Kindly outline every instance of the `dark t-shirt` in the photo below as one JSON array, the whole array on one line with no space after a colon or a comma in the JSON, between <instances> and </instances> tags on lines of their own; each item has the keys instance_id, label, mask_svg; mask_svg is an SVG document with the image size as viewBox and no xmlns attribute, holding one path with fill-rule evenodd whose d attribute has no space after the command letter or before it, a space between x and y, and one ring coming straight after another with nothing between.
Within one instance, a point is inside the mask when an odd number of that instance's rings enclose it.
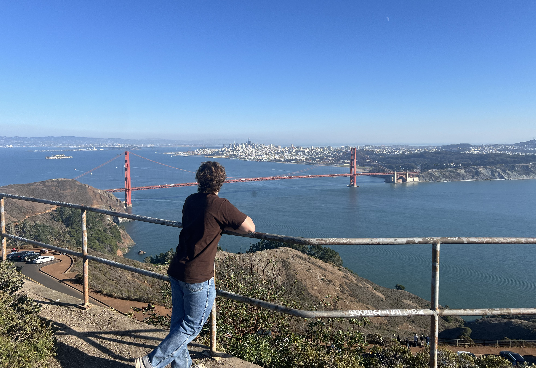
<instances>
[{"instance_id":1,"label":"dark t-shirt","mask_svg":"<svg viewBox=\"0 0 536 368\"><path fill-rule=\"evenodd\" d=\"M183 282L192 283L198 283L206 281L213 277L214 263L217 247L223 229L229 227L236 229L243 223L247 216L241 212L227 200L214 194L196 193L189 196L184 203L182 223L183 227L179 236L179 243L176 249L176 253L168 269L168 275Z\"/></svg>"}]
</instances>

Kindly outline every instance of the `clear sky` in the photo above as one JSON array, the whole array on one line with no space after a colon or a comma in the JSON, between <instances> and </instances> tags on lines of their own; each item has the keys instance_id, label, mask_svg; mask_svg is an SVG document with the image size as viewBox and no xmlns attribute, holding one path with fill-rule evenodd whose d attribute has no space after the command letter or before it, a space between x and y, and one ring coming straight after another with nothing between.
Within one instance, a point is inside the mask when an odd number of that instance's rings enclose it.
<instances>
[{"instance_id":1,"label":"clear sky","mask_svg":"<svg viewBox=\"0 0 536 368\"><path fill-rule=\"evenodd\" d=\"M380 0L164 0L153 1L123 0L0 0L0 136L27 136L70 135L91 137L146 138L165 138L185 140L210 140L284 144L382 144L513 143L536 138L536 0L450 0L446 1Z\"/></svg>"}]
</instances>

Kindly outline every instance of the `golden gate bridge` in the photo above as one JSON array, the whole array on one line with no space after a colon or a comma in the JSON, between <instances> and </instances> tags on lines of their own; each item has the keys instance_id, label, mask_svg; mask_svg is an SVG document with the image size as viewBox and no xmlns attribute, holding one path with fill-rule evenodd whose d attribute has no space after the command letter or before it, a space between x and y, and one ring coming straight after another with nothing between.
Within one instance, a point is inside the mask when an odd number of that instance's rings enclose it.
<instances>
[{"instance_id":1,"label":"golden gate bridge","mask_svg":"<svg viewBox=\"0 0 536 368\"><path fill-rule=\"evenodd\" d=\"M284 175L248 178L236 178L228 179L223 183L237 183L295 179L316 178L350 177L349 187L357 187L356 180L357 176L374 176L391 178L391 182L395 183L411 181L418 181L418 173L406 171L396 172L358 172L356 162L356 148L351 148L350 156L350 173L298 175ZM104 189L108 192L125 192L125 205L131 207L132 203L131 195L132 191L192 186L196 186L197 182L180 183L143 186L134 187L131 185L130 164L130 151L125 151L124 155L125 157L125 184L124 188ZM77 179L98 169L123 155L122 153L110 160L79 176L73 179ZM165 166L170 166L132 153L135 155L155 163ZM190 170L179 169L185 171Z\"/></svg>"}]
</instances>

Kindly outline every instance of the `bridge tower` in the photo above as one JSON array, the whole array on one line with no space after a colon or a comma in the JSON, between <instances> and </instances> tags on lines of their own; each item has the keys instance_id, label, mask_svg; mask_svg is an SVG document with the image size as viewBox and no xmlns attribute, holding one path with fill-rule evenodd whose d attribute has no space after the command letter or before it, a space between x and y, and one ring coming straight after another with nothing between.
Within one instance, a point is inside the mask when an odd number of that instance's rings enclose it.
<instances>
[{"instance_id":1,"label":"bridge tower","mask_svg":"<svg viewBox=\"0 0 536 368\"><path fill-rule=\"evenodd\" d=\"M355 148L351 148L350 168L350 182L349 186L352 187L357 187L356 182L357 173L356 170L356 148L354 147Z\"/></svg>"},{"instance_id":2,"label":"bridge tower","mask_svg":"<svg viewBox=\"0 0 536 368\"><path fill-rule=\"evenodd\" d=\"M125 200L125 204L128 208L132 206L131 197L131 183L130 168L129 151L125 151Z\"/></svg>"}]
</instances>

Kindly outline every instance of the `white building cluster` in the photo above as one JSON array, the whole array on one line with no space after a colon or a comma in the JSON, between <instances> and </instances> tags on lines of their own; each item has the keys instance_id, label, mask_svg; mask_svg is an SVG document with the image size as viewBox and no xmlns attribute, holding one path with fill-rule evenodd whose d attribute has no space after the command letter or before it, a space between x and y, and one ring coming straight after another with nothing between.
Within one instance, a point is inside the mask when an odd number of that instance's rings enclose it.
<instances>
[{"instance_id":1,"label":"white building cluster","mask_svg":"<svg viewBox=\"0 0 536 368\"><path fill-rule=\"evenodd\" d=\"M319 164L346 164L349 162L348 158L349 146L341 147L333 147L329 146L325 147L304 147L292 145L288 147L277 146L272 144L268 145L262 144L254 144L248 141L247 143L234 144L230 144L218 149L204 148L191 151L191 155L199 155L213 157L221 157L251 161L282 162Z\"/></svg>"}]
</instances>

